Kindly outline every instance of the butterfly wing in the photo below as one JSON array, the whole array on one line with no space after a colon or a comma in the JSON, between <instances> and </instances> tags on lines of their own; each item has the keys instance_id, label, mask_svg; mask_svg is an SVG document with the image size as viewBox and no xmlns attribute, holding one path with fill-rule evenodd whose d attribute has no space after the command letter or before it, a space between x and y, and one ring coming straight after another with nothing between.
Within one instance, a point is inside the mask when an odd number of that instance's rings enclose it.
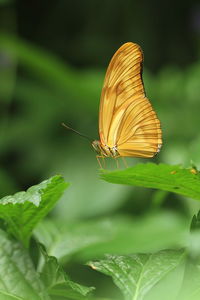
<instances>
[{"instance_id":1,"label":"butterfly wing","mask_svg":"<svg viewBox=\"0 0 200 300\"><path fill-rule=\"evenodd\" d=\"M116 146L120 156L151 157L155 155L159 150L162 144L161 135L160 123L149 101L146 97L142 80L142 68L143 56L141 48L137 44L131 43L126 43L120 47L111 60L107 70L101 96L99 120L99 128L100 140L103 147L105 146L112 147Z\"/></svg>"}]
</instances>

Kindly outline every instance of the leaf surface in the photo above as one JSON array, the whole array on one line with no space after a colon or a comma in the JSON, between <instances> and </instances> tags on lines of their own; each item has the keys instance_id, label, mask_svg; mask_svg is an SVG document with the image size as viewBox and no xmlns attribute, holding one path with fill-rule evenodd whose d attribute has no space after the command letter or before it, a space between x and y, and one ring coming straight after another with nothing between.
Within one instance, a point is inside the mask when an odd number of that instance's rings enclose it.
<instances>
[{"instance_id":1,"label":"leaf surface","mask_svg":"<svg viewBox=\"0 0 200 300\"><path fill-rule=\"evenodd\" d=\"M0 230L0 295L0 299L11 300L25 300L29 299L34 300L50 300L50 298L43 283L40 279L29 256L27 249L24 248L21 243L16 241L8 236L4 231Z\"/></svg>"},{"instance_id":2,"label":"leaf surface","mask_svg":"<svg viewBox=\"0 0 200 300\"><path fill-rule=\"evenodd\" d=\"M58 263L56 258L52 256L48 256L45 250L43 248L42 252L45 259L45 263L42 269L41 276L40 276L47 289L49 294L55 296L62 296L64 300L65 299L71 299L76 300L87 299L91 292L95 288L91 287L87 287L74 282L69 279L69 278Z\"/></svg>"},{"instance_id":3,"label":"leaf surface","mask_svg":"<svg viewBox=\"0 0 200 300\"><path fill-rule=\"evenodd\" d=\"M155 285L171 271L177 267L183 260L185 254L183 250L165 250L152 254L137 254L125 256L119 256L107 255L105 260L102 260L94 262L90 262L89 264L93 269L101 272L112 277L114 282L120 289L124 296L126 300L142 300Z\"/></svg>"},{"instance_id":4,"label":"leaf surface","mask_svg":"<svg viewBox=\"0 0 200 300\"><path fill-rule=\"evenodd\" d=\"M44 181L37 185L31 187L26 191L19 192L11 196L3 197L0 201L0 217L6 221L8 231L12 233L17 239L22 241L26 245L28 245L29 239L33 229L40 220L46 215L47 215L52 208L59 199L68 185L61 176L58 175Z\"/></svg>"},{"instance_id":5,"label":"leaf surface","mask_svg":"<svg viewBox=\"0 0 200 300\"><path fill-rule=\"evenodd\" d=\"M148 163L146 164L139 164L131 168L120 171L109 172L104 170L101 173L101 178L109 182L113 183L122 184L152 188L163 190L176 193L193 199L200 200L200 173L193 168L184 168L179 165L173 165Z\"/></svg>"}]
</instances>

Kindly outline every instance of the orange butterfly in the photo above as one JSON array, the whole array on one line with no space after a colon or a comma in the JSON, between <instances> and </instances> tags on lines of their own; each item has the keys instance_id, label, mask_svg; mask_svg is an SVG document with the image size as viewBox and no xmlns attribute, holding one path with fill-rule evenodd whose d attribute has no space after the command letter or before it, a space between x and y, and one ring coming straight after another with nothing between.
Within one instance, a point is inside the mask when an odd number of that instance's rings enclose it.
<instances>
[{"instance_id":1,"label":"orange butterfly","mask_svg":"<svg viewBox=\"0 0 200 300\"><path fill-rule=\"evenodd\" d=\"M142 69L143 55L140 46L134 43L128 42L121 46L114 55L111 60L107 70L102 91L100 103L99 122L99 129L100 141L96 140L92 142L92 146L98 154L97 157L111 157L115 158L120 157L141 157L145 158L152 157L159 152L162 145L162 132L160 126L160 122L149 101L145 94L142 78Z\"/></svg>"}]
</instances>

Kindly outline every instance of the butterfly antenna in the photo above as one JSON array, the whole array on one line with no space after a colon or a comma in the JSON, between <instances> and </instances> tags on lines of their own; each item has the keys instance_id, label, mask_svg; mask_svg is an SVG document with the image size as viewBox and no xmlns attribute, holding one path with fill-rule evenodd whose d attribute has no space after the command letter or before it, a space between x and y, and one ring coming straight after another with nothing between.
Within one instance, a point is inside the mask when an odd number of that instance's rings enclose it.
<instances>
[{"instance_id":1,"label":"butterfly antenna","mask_svg":"<svg viewBox=\"0 0 200 300\"><path fill-rule=\"evenodd\" d=\"M65 127L67 129L72 131L81 136L85 138L91 142L93 141L93 139L83 134L68 126L64 123L61 123L61 125Z\"/></svg>"}]
</instances>

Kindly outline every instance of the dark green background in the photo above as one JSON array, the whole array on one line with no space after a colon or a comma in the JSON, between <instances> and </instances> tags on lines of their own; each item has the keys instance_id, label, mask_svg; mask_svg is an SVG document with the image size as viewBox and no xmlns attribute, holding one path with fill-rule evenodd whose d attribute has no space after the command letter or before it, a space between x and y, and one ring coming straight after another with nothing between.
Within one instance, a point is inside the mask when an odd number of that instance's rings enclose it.
<instances>
[{"instance_id":1,"label":"dark green background","mask_svg":"<svg viewBox=\"0 0 200 300\"><path fill-rule=\"evenodd\" d=\"M191 161L200 166L200 116L200 64L199 60L200 48L200 6L198 1L126 1L122 0L86 1L80 0L68 1L64 0L52 1L12 1L0 0L0 25L1 29L0 46L0 96L1 106L0 115L0 192L1 196L21 190L39 182L49 176L59 173L63 174L71 186L53 213L68 220L80 218L87 218L124 212L135 214L147 212L152 204L153 190L146 190L108 184L98 179L98 165L93 151L88 141L66 130L60 125L63 121L77 130L95 139L98 138L98 111L100 94L106 68L112 55L124 42L131 41L140 44L144 52L144 82L147 93L161 121L163 132L163 147L159 155L150 161L189 166ZM175 201L175 197L168 194L162 198L161 209L169 208L178 213L189 215L198 206L195 201L188 201L180 197ZM138 162L151 160L128 159L128 165L132 166ZM108 160L107 168L116 168L115 162Z\"/></svg>"}]
</instances>

